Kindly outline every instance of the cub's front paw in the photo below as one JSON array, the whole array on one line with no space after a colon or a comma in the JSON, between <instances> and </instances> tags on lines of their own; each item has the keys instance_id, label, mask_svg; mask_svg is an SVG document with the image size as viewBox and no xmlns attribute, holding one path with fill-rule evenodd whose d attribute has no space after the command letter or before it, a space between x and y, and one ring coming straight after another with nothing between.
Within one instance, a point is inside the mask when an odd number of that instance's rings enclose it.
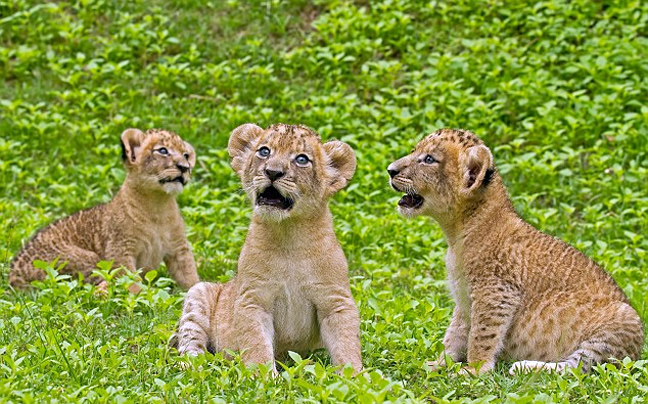
<instances>
[{"instance_id":1,"label":"cub's front paw","mask_svg":"<svg viewBox=\"0 0 648 404\"><path fill-rule=\"evenodd\" d=\"M98 297L104 297L108 296L108 285L106 281L104 280L96 286L94 291L94 295Z\"/></svg>"},{"instance_id":2,"label":"cub's front paw","mask_svg":"<svg viewBox=\"0 0 648 404\"><path fill-rule=\"evenodd\" d=\"M481 366L474 366L470 365L462 367L458 374L466 376L470 375L475 376L481 375L485 373L491 372L494 368L494 364L488 363L483 363Z\"/></svg>"},{"instance_id":3,"label":"cub's front paw","mask_svg":"<svg viewBox=\"0 0 648 404\"><path fill-rule=\"evenodd\" d=\"M458 372L459 375L464 376L475 376L479 374L479 372L474 367L470 366L465 366L467 367L462 367Z\"/></svg>"},{"instance_id":4,"label":"cub's front paw","mask_svg":"<svg viewBox=\"0 0 648 404\"><path fill-rule=\"evenodd\" d=\"M426 364L430 369L431 371L436 372L437 372L446 367L447 367L447 363L443 357L439 358L441 359L426 362Z\"/></svg>"},{"instance_id":5,"label":"cub's front paw","mask_svg":"<svg viewBox=\"0 0 648 404\"><path fill-rule=\"evenodd\" d=\"M142 289L141 288L138 284L134 283L128 288L128 289L131 294L135 294L136 295L140 293Z\"/></svg>"}]
</instances>

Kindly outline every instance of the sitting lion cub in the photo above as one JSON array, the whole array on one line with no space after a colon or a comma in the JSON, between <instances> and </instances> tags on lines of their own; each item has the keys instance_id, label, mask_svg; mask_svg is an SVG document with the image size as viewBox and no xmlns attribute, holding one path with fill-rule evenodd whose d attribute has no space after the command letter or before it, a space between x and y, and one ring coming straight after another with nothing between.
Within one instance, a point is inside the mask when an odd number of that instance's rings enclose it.
<instances>
[{"instance_id":1,"label":"sitting lion cub","mask_svg":"<svg viewBox=\"0 0 648 404\"><path fill-rule=\"evenodd\" d=\"M481 372L491 371L499 358L516 361L509 372L543 369L561 371L581 365L586 372L596 363L627 357L639 359L643 343L643 327L637 312L632 308L623 292L605 271L579 251L559 240L540 232L521 219L515 212L494 163L490 150L474 134L465 131L443 129L424 138L411 154L392 163L388 168L393 189L407 194L399 201L399 212L408 217L423 215L432 217L440 224L448 244L446 263L449 285L456 304L451 322L444 339L445 354L455 361L467 361ZM444 366L443 359L432 366Z\"/></svg>"},{"instance_id":2,"label":"sitting lion cub","mask_svg":"<svg viewBox=\"0 0 648 404\"><path fill-rule=\"evenodd\" d=\"M243 350L242 358L245 363L266 363L285 356L288 350L305 353L323 346L327 348L335 365L351 364L357 372L362 367L359 334L359 314L350 291L346 260L334 233L331 214L326 199L345 186L355 172L356 162L353 150L344 142L332 141L322 144L319 136L307 127L278 124L264 130L252 123L235 128L229 140L231 162L254 206L252 221L239 259L237 276L226 284L200 283L191 288L186 297L178 330L172 341L180 353L197 354L206 351Z\"/></svg>"},{"instance_id":3,"label":"sitting lion cub","mask_svg":"<svg viewBox=\"0 0 648 404\"><path fill-rule=\"evenodd\" d=\"M184 288L188 288L199 281L191 248L185 236L184 225L175 197L190 179L190 173L195 163L195 154L193 148L174 133L162 130L150 130L145 133L136 129L127 129L121 136L123 161L127 170L127 176L121 188L111 202L81 211L57 221L42 229L29 241L13 260L9 276L9 284L16 289L26 289L31 281L45 279L46 273L32 265L34 260L51 261L57 258L67 263L62 271L71 274L82 273L87 281L98 283L100 279L91 275L98 262L104 260L114 260L114 267L124 266L131 271L155 269L164 260L172 277ZM137 292L138 288L134 285L130 291ZM99 287L106 288L106 283L102 282Z\"/></svg>"}]
</instances>

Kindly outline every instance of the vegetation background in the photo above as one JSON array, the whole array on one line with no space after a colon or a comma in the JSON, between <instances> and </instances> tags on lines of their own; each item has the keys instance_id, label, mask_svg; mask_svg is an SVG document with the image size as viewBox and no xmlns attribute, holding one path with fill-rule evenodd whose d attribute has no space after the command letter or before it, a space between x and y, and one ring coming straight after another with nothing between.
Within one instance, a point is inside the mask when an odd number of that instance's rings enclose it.
<instances>
[{"instance_id":1,"label":"vegetation background","mask_svg":"<svg viewBox=\"0 0 648 404\"><path fill-rule=\"evenodd\" d=\"M455 403L642 402L648 394L648 365L643 361L598 367L590 374L508 376L504 363L492 374L479 377L454 377L454 371L430 372L423 363L441 351L441 341L453 305L444 284L444 242L439 226L422 218L406 221L395 211L399 195L389 189L386 165L411 150L421 137L443 126L472 129L490 145L519 214L540 229L568 241L602 264L620 284L645 320L647 311L648 149L648 2L623 0L522 2L465 0L443 1L385 0L351 2L332 0L303 1L95 0L43 2L38 0L0 0L0 352L0 402L329 402L426 402ZM229 163L225 148L230 131L244 122L307 124L327 139L339 138L357 150L358 171L350 186L331 201L337 233L349 259L352 289L362 314L362 343L366 372L357 378L336 375L324 353L305 359L295 357L278 380L213 355L195 358L184 371L176 352L166 346L180 313L183 293L165 278L164 268L144 281L144 292L136 297L125 292L127 279L114 283L106 300L95 297L90 287L52 277L32 295L16 295L6 285L10 259L34 231L55 219L111 198L125 175L119 161L119 134L127 127L173 129L194 145L200 157L193 184L179 198L202 278L221 282L233 277L251 211Z\"/></svg>"}]
</instances>

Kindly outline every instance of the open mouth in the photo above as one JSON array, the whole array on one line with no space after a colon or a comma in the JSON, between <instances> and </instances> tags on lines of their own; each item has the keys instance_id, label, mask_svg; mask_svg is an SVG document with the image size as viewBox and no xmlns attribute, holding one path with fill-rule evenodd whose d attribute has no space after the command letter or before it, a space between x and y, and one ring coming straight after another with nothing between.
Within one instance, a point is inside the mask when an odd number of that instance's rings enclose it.
<instances>
[{"instance_id":1,"label":"open mouth","mask_svg":"<svg viewBox=\"0 0 648 404\"><path fill-rule=\"evenodd\" d=\"M163 184L168 183L177 182L183 185L184 186L186 182L182 175L174 178L167 178L159 180L159 183Z\"/></svg>"},{"instance_id":2,"label":"open mouth","mask_svg":"<svg viewBox=\"0 0 648 404\"><path fill-rule=\"evenodd\" d=\"M256 203L257 206L270 206L278 208L284 210L288 210L292 208L294 204L294 201L281 195L281 194L277 189L272 186L270 186L257 196Z\"/></svg>"},{"instance_id":3,"label":"open mouth","mask_svg":"<svg viewBox=\"0 0 648 404\"><path fill-rule=\"evenodd\" d=\"M423 197L417 194L406 194L399 200L398 205L405 208L416 209L421 207L424 201Z\"/></svg>"}]
</instances>

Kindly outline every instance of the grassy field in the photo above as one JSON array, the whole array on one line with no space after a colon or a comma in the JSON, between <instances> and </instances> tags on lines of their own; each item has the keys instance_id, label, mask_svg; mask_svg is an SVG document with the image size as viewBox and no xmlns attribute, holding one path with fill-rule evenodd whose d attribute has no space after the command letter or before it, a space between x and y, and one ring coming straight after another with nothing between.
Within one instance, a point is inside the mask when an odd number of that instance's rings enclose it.
<instances>
[{"instance_id":1,"label":"grassy field","mask_svg":"<svg viewBox=\"0 0 648 404\"><path fill-rule=\"evenodd\" d=\"M82 0L78 1L0 0L0 402L95 402L118 403L161 402L354 402L527 403L642 402L648 393L648 364L643 361L597 367L589 374L507 376L507 364L500 364L494 373L479 377L455 377L453 368L436 374L423 365L442 350L441 342L453 305L445 286L445 244L439 226L422 218L406 221L395 211L399 195L389 190L386 166L411 150L422 136L440 127L460 127L474 131L489 144L520 215L540 229L568 241L602 264L625 290L644 320L648 318L648 190L648 2L580 0L530 3L499 1L314 1ZM350 186L331 201L337 232L350 264L351 287L361 311L364 374L355 378L335 374L325 353L290 362L277 380L262 369L258 376L240 364L210 355L198 358L184 371L177 353L166 346L180 313L183 293L167 279L164 269L144 282L144 292L137 296L126 293L126 277L113 284L107 299L97 299L90 287L51 278L33 295L14 294L6 285L10 260L35 230L55 219L111 198L125 176L119 160L119 134L128 127L173 129L195 146L199 160L193 183L179 198L202 279L224 282L234 275L251 210L229 165L226 146L230 130L245 122L306 124L324 137L345 140L357 150L358 170Z\"/></svg>"}]
</instances>

